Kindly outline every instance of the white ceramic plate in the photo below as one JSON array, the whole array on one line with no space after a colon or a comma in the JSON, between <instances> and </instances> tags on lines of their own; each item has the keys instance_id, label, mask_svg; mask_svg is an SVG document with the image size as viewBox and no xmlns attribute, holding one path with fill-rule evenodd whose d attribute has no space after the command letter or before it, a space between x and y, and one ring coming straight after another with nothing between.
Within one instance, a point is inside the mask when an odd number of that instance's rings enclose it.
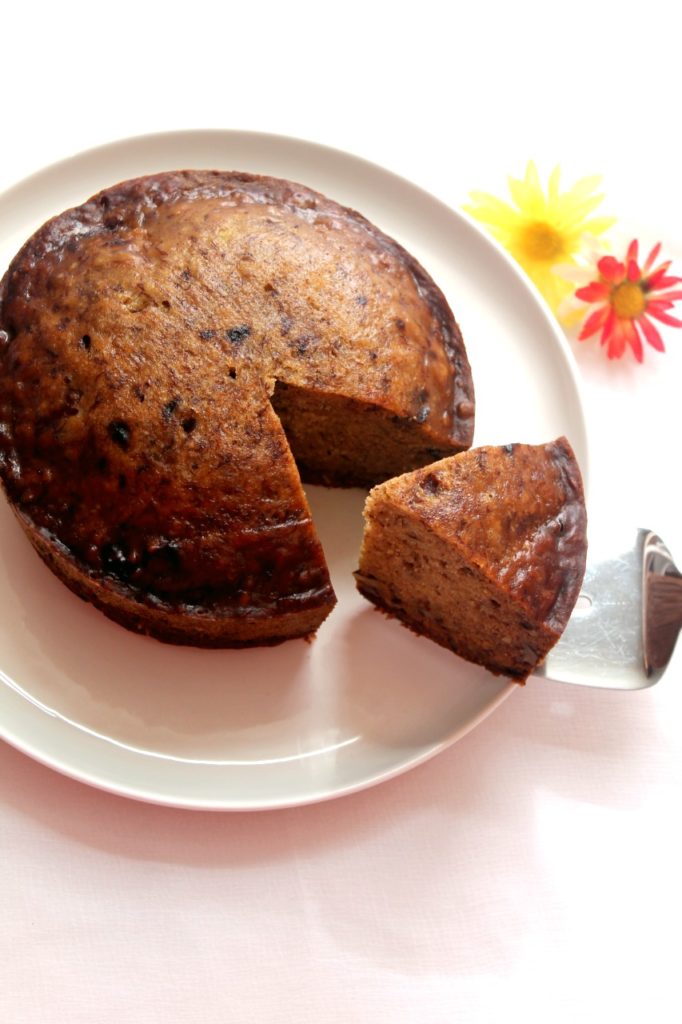
<instances>
[{"instance_id":1,"label":"white ceramic plate","mask_svg":"<svg viewBox=\"0 0 682 1024\"><path fill-rule=\"evenodd\" d=\"M0 497L0 735L28 754L68 775L119 794L182 807L233 810L271 808L323 800L369 786L414 766L449 745L488 715L516 686L473 667L379 614L356 593L353 582L362 531L363 492L308 488L314 515L328 559L339 603L312 643L293 640L277 648L219 652L169 647L125 631L73 596L42 564ZM542 442L566 433L586 470L586 435L572 358L565 340L531 287L503 252L462 216L406 180L353 156L306 142L254 133L197 131L134 138L89 151L40 172L0 197L0 264L4 268L22 243L44 220L113 183L140 174L187 167L249 170L298 180L363 213L420 259L447 295L466 339L477 395L476 443Z\"/></svg>"}]
</instances>

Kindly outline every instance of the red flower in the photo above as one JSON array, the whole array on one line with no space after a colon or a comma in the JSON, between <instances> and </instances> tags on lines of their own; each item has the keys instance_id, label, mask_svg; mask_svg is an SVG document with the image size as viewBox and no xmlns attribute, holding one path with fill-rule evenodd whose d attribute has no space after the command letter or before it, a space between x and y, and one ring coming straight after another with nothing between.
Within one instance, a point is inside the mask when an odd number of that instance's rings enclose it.
<instances>
[{"instance_id":1,"label":"red flower","mask_svg":"<svg viewBox=\"0 0 682 1024\"><path fill-rule=\"evenodd\" d=\"M629 244L624 263L611 256L604 256L596 263L600 278L575 291L576 298L588 303L599 303L599 307L588 316L579 335L579 340L585 340L601 330L601 345L607 345L608 359L621 358L629 344L637 361L643 362L642 336L656 351L664 351L663 341L652 319L673 327L682 327L682 322L669 314L676 301L682 298L682 289L668 290L674 285L682 283L682 278L666 275L671 261L664 262L652 269L660 251L660 243L654 246L642 268L638 263L638 241L634 240Z\"/></svg>"}]
</instances>

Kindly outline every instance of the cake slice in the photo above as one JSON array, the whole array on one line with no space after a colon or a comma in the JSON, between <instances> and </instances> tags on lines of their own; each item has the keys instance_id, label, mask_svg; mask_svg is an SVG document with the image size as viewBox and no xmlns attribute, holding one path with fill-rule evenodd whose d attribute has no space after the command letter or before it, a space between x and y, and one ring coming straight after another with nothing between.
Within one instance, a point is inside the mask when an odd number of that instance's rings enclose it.
<instances>
[{"instance_id":1,"label":"cake slice","mask_svg":"<svg viewBox=\"0 0 682 1024\"><path fill-rule=\"evenodd\" d=\"M355 574L359 591L383 611L400 619L409 628L493 672L523 682L543 660L565 628L580 590L586 562L586 515L581 475L574 453L563 436L550 443L536 446L520 444L472 449L378 485L369 493L364 512L366 523L359 570Z\"/></svg>"}]
</instances>

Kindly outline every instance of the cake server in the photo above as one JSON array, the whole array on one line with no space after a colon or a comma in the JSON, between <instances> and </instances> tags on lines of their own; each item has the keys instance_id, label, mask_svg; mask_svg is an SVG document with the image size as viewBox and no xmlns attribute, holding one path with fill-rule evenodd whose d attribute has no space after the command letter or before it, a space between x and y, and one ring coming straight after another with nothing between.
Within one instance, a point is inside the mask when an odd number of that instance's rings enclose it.
<instances>
[{"instance_id":1,"label":"cake server","mask_svg":"<svg viewBox=\"0 0 682 1024\"><path fill-rule=\"evenodd\" d=\"M595 546L590 538L590 555L580 595L564 634L534 674L556 681L606 688L635 690L653 685L661 678L670 660L682 622L682 577L663 541L651 530L639 529L629 542L610 538Z\"/></svg>"}]
</instances>

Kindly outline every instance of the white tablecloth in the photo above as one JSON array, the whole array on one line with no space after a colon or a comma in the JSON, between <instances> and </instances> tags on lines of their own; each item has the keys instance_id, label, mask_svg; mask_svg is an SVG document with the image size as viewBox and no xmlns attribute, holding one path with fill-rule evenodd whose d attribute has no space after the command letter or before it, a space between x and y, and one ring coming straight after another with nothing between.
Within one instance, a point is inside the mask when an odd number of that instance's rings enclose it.
<instances>
[{"instance_id":1,"label":"white tablecloth","mask_svg":"<svg viewBox=\"0 0 682 1024\"><path fill-rule=\"evenodd\" d=\"M678 651L662 683L640 693L608 692L531 682L456 746L424 766L377 788L329 804L252 815L192 813L127 801L66 779L0 743L0 1021L14 1024L141 1022L408 1022L677 1022L682 1019L679 956L682 846L678 825L682 794L682 650ZM559 160L568 179L603 172L609 210L619 215L621 229L682 258L679 138L679 37L664 7L520 4L444 13L432 2L381 9L368 4L210 5L200 1L184 9L128 3L95 7L17 5L2 14L3 137L0 188L54 160L94 144L146 131L193 127L253 128L314 139L364 155L409 177L457 206L472 188L503 189L506 172L521 174L530 156L547 172ZM682 531L678 502L682 331L668 330L666 356L647 351L645 364L607 364L594 345L577 350L591 435L591 500L600 513L658 529L682 562Z\"/></svg>"}]
</instances>

